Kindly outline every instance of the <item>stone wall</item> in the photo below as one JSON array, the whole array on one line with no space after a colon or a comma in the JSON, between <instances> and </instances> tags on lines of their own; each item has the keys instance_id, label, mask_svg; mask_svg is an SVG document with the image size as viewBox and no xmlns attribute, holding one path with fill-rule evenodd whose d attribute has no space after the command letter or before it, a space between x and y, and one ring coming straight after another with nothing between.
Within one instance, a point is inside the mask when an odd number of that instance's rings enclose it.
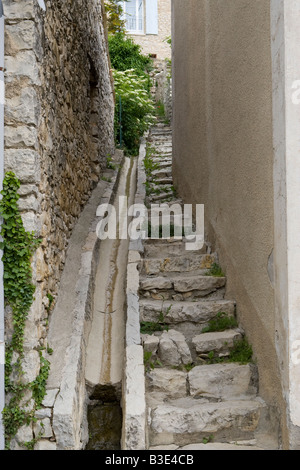
<instances>
[{"instance_id":1,"label":"stone wall","mask_svg":"<svg viewBox=\"0 0 300 470\"><path fill-rule=\"evenodd\" d=\"M76 222L106 166L106 160L114 151L113 113L114 103L105 29L103 25L103 5L101 0L51 1L47 0L45 13L39 6L37 0L3 0L6 21L5 32L6 101L5 114L5 171L13 170L21 182L19 205L26 230L34 231L43 240L33 260L33 276L36 286L35 301L28 318L25 334L25 359L30 356L31 375L38 375L40 366L38 348L47 346L47 328L49 312L49 299L57 294L71 233ZM11 325L8 312L6 318L6 331L8 336Z\"/></svg>"},{"instance_id":2,"label":"stone wall","mask_svg":"<svg viewBox=\"0 0 300 470\"><path fill-rule=\"evenodd\" d=\"M158 35L142 34L136 34L132 35L135 42L141 46L144 54L156 55L157 59L162 60L171 58L171 50L170 45L166 42L166 38L171 37L171 0L158 0Z\"/></svg>"}]
</instances>

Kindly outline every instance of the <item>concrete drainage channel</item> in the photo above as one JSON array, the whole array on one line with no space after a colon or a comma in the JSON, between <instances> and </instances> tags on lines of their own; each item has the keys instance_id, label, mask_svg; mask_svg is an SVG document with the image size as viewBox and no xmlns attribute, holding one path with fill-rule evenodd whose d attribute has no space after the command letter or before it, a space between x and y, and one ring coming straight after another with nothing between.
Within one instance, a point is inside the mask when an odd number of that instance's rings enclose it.
<instances>
[{"instance_id":1,"label":"concrete drainage channel","mask_svg":"<svg viewBox=\"0 0 300 470\"><path fill-rule=\"evenodd\" d=\"M96 274L94 296L92 325L87 348L86 371L85 375L88 394L90 401L88 412L89 430L90 438L86 449L91 450L113 450L120 449L122 419L121 404L125 339L126 317L124 313L126 309L125 284L129 241L127 236L126 240L118 237L120 226L120 221L117 225L117 239L113 240L108 239L101 241L98 265ZM129 207L133 203L136 181L136 159L125 158L115 199L116 214L122 214L127 217L127 206L119 207L119 197L126 195Z\"/></svg>"},{"instance_id":2,"label":"concrete drainage channel","mask_svg":"<svg viewBox=\"0 0 300 470\"><path fill-rule=\"evenodd\" d=\"M124 364L124 359L127 343L126 307L128 300L126 296L126 277L128 266L129 240L99 240L96 231L100 218L95 216L98 206L102 204L113 204L118 211L119 196L128 196L128 206L133 204L136 191L137 177L136 179L137 159L124 158L122 153L118 157L121 169L111 170L104 175L108 181L100 181L74 229L70 242L60 288L51 317L49 326L48 343L53 352L48 358L51 364L50 373L47 384L47 393L37 418L43 422L44 433L35 445L36 450L108 450L121 449L123 415L121 407L125 406L122 390L122 384L127 374Z\"/></svg>"}]
</instances>

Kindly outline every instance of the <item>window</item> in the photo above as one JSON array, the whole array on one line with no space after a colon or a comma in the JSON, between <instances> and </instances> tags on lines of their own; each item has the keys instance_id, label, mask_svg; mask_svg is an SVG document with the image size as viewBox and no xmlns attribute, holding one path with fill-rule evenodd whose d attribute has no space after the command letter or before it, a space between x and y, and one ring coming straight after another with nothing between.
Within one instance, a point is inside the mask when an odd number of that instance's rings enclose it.
<instances>
[{"instance_id":1,"label":"window","mask_svg":"<svg viewBox=\"0 0 300 470\"><path fill-rule=\"evenodd\" d=\"M124 3L124 9L126 21L126 27L129 32L144 33L144 0L129 0Z\"/></svg>"}]
</instances>

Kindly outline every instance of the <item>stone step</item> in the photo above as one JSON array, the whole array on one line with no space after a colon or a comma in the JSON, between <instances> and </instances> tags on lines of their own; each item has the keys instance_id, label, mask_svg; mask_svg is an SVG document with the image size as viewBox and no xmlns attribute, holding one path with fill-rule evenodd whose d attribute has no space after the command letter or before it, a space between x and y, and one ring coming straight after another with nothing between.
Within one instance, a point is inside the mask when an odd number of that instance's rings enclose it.
<instances>
[{"instance_id":1,"label":"stone step","mask_svg":"<svg viewBox=\"0 0 300 470\"><path fill-rule=\"evenodd\" d=\"M211 400L232 400L233 398L242 399L247 399L255 397L257 393L257 371L254 364L247 364L243 365L235 363L223 363L219 364L214 364L197 366L189 371L188 376L189 392L192 397L196 399L203 398L208 398Z\"/></svg>"},{"instance_id":2,"label":"stone step","mask_svg":"<svg viewBox=\"0 0 300 470\"><path fill-rule=\"evenodd\" d=\"M169 192L173 193L174 191L173 185L168 183L167 184L159 185L157 182L157 180L155 180L149 183L149 187L152 191Z\"/></svg>"},{"instance_id":3,"label":"stone step","mask_svg":"<svg viewBox=\"0 0 300 470\"><path fill-rule=\"evenodd\" d=\"M162 164L172 164L172 156L166 156L162 157L159 155L155 155L152 157L152 161L155 163Z\"/></svg>"},{"instance_id":4,"label":"stone step","mask_svg":"<svg viewBox=\"0 0 300 470\"><path fill-rule=\"evenodd\" d=\"M159 194L151 194L149 197L150 202L157 202L162 201L168 198L173 195L173 190L169 190L171 191L165 191Z\"/></svg>"},{"instance_id":5,"label":"stone step","mask_svg":"<svg viewBox=\"0 0 300 470\"><path fill-rule=\"evenodd\" d=\"M214 254L210 255L194 253L187 252L183 254L176 257L164 257L158 258L144 259L143 264L143 273L147 275L152 275L161 273L176 272L180 273L185 272L190 272L196 270L204 270L204 272L211 268L212 264L217 261L217 256Z\"/></svg>"},{"instance_id":6,"label":"stone step","mask_svg":"<svg viewBox=\"0 0 300 470\"><path fill-rule=\"evenodd\" d=\"M255 445L239 443L237 440L236 443L224 443L216 442L204 444L205 443L199 443L191 444L181 447L177 446L173 444L169 445L165 445L150 447L149 450L157 451L162 450L166 451L167 450L176 450L181 451L193 450L222 451L238 451L247 450L252 451L259 451L266 450L262 447Z\"/></svg>"},{"instance_id":7,"label":"stone step","mask_svg":"<svg viewBox=\"0 0 300 470\"><path fill-rule=\"evenodd\" d=\"M152 173L152 177L157 177L157 174L163 169L171 170L172 168L172 166L171 161L168 160L164 161L164 159L161 159L159 163L160 169L158 170L154 170Z\"/></svg>"},{"instance_id":8,"label":"stone step","mask_svg":"<svg viewBox=\"0 0 300 470\"><path fill-rule=\"evenodd\" d=\"M171 155L173 150L172 145L172 143L167 141L168 140L163 140L159 142L158 141L152 142L152 148L154 148L157 152Z\"/></svg>"},{"instance_id":9,"label":"stone step","mask_svg":"<svg viewBox=\"0 0 300 470\"><path fill-rule=\"evenodd\" d=\"M146 375L146 387L149 398L148 402L153 404L161 402L167 403L169 401L190 396L196 400L205 398L211 401L231 401L232 399L247 400L255 398L257 394L256 375L256 369L254 365L250 364L243 365L232 363L217 364L197 366L193 368L188 372L181 370L171 369L163 367L149 370Z\"/></svg>"},{"instance_id":10,"label":"stone step","mask_svg":"<svg viewBox=\"0 0 300 470\"><path fill-rule=\"evenodd\" d=\"M217 440L222 442L245 439L253 439L261 421L264 417L266 409L266 405L261 399L257 398L250 400L236 400L210 403L188 397L182 399L176 400L172 403L164 403L154 407L149 410L149 433L150 447L174 444L182 447L183 446L194 444L211 435Z\"/></svg>"},{"instance_id":11,"label":"stone step","mask_svg":"<svg viewBox=\"0 0 300 470\"><path fill-rule=\"evenodd\" d=\"M159 154L162 158L166 158L167 157L172 156L172 150L171 146L165 146L153 145L153 147L157 154Z\"/></svg>"},{"instance_id":12,"label":"stone step","mask_svg":"<svg viewBox=\"0 0 300 470\"><path fill-rule=\"evenodd\" d=\"M155 181L155 185L172 185L173 183L173 178L171 177L166 177L162 178L156 178ZM150 179L150 182L152 182L152 179Z\"/></svg>"},{"instance_id":13,"label":"stone step","mask_svg":"<svg viewBox=\"0 0 300 470\"><path fill-rule=\"evenodd\" d=\"M171 239L167 240L150 240L144 243L144 258L157 258L160 256L165 259L166 258L179 256L185 253L194 254L196 255L202 252L206 252L206 247L205 245L201 251L186 251L186 240L179 240Z\"/></svg>"},{"instance_id":14,"label":"stone step","mask_svg":"<svg viewBox=\"0 0 300 470\"><path fill-rule=\"evenodd\" d=\"M146 292L158 293L167 291L171 291L175 294L181 294L185 300L195 296L204 297L225 286L226 282L226 277L220 277L206 276L196 273L193 275L184 276L184 274L163 276L149 277L141 277L140 284L140 290L142 295Z\"/></svg>"},{"instance_id":15,"label":"stone step","mask_svg":"<svg viewBox=\"0 0 300 470\"><path fill-rule=\"evenodd\" d=\"M203 329L210 320L216 317L218 313L223 312L227 313L230 316L234 316L235 312L235 302L228 300L216 300L191 302L187 301L177 302L168 301L164 302L157 300L140 299L139 305L140 307L140 320L146 322L159 322L162 313L164 317L164 323L168 325L172 325L184 322L199 323Z\"/></svg>"},{"instance_id":16,"label":"stone step","mask_svg":"<svg viewBox=\"0 0 300 470\"><path fill-rule=\"evenodd\" d=\"M172 138L171 134L167 133L160 133L162 134L157 134L150 139L150 143L154 143L155 145L159 145L164 143L168 143L171 147L172 143Z\"/></svg>"},{"instance_id":17,"label":"stone step","mask_svg":"<svg viewBox=\"0 0 300 470\"><path fill-rule=\"evenodd\" d=\"M203 333L194 337L192 340L197 355L204 355L212 351L220 357L227 356L234 345L236 341L240 341L243 337L241 330L237 328L238 329L227 330L220 332L215 332Z\"/></svg>"},{"instance_id":18,"label":"stone step","mask_svg":"<svg viewBox=\"0 0 300 470\"><path fill-rule=\"evenodd\" d=\"M152 173L152 178L158 179L161 178L171 177L172 175L172 170L170 165L168 164L163 164L165 165L161 165L161 169L155 170Z\"/></svg>"}]
</instances>

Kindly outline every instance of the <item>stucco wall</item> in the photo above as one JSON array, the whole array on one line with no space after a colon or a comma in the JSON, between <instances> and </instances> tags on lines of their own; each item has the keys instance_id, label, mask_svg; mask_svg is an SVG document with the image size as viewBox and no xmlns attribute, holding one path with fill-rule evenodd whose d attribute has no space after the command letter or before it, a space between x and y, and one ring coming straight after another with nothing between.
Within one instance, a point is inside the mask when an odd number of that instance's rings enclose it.
<instances>
[{"instance_id":1,"label":"stucco wall","mask_svg":"<svg viewBox=\"0 0 300 470\"><path fill-rule=\"evenodd\" d=\"M144 54L150 54L156 55L159 60L169 59L171 56L171 50L170 45L166 42L166 38L171 37L171 0L158 0L158 35L142 34L136 34L132 35L135 42L141 46ZM146 14L145 16L145 22L146 20Z\"/></svg>"},{"instance_id":2,"label":"stucco wall","mask_svg":"<svg viewBox=\"0 0 300 470\"><path fill-rule=\"evenodd\" d=\"M270 19L270 0L189 0L188 4L179 0L173 0L173 88L174 110L173 126L174 142L174 177L176 188L187 203L205 204L206 235L213 248L218 251L221 265L227 276L227 297L236 299L238 317L253 347L258 366L260 381L260 393L274 409L282 424L283 440L286 441L285 410L282 394L279 368L275 345L276 335L272 256L274 244L273 191L272 71Z\"/></svg>"}]
</instances>

